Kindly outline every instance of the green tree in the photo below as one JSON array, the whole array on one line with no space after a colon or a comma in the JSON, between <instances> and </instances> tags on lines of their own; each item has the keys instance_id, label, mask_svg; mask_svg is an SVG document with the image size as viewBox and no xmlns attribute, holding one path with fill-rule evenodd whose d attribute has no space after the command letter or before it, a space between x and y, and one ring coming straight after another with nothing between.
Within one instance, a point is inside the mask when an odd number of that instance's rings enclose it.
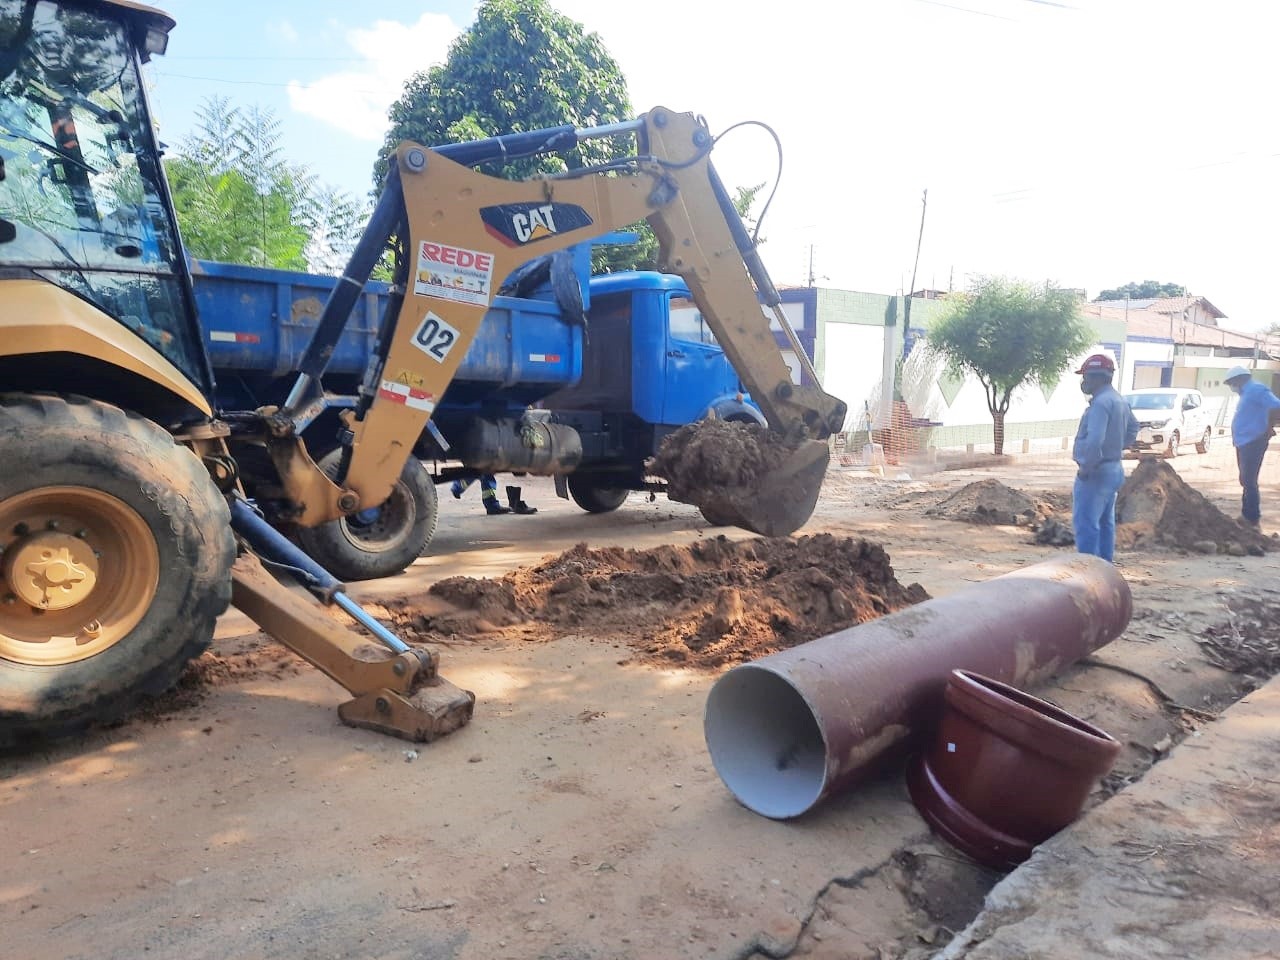
<instances>
[{"instance_id":1,"label":"green tree","mask_svg":"<svg viewBox=\"0 0 1280 960\"><path fill-rule=\"evenodd\" d=\"M375 184L380 185L387 169L387 159L401 140L411 140L431 146L562 125L591 126L624 121L633 115L624 77L596 33L585 33L581 24L555 11L546 0L481 0L474 24L452 44L446 62L415 74L407 81L403 95L389 109L391 125L375 168ZM512 178L558 173L612 160L624 154L627 148L618 141L600 139L580 144L567 154L522 159L482 168L487 173Z\"/></svg>"},{"instance_id":2,"label":"green tree","mask_svg":"<svg viewBox=\"0 0 1280 960\"><path fill-rule=\"evenodd\" d=\"M389 157L404 139L434 146L557 126L588 127L627 120L634 116L624 76L596 33L586 33L581 24L555 11L546 0L481 0L475 22L451 47L445 63L417 73L407 81L403 94L389 110L391 124L373 171L376 188L385 179ZM630 138L588 140L566 154L522 159L479 167L484 173L514 179L556 174L624 159L633 151ZM623 228L638 235L638 242L593 250L593 273L658 268L658 242L647 222L639 221ZM736 190L735 204L745 217L760 186ZM384 262L379 275L388 274Z\"/></svg>"},{"instance_id":3,"label":"green tree","mask_svg":"<svg viewBox=\"0 0 1280 960\"><path fill-rule=\"evenodd\" d=\"M1120 287L1104 290L1099 293L1096 299L1100 301L1111 301L1129 299L1146 299L1183 296L1187 293L1184 285L1172 283L1164 283L1152 280L1147 280L1140 283L1132 282Z\"/></svg>"},{"instance_id":4,"label":"green tree","mask_svg":"<svg viewBox=\"0 0 1280 960\"><path fill-rule=\"evenodd\" d=\"M1093 340L1093 334L1079 311L1077 297L1070 291L999 277L981 277L967 294L951 298L949 308L927 330L927 345L945 358L954 375L972 374L981 382L993 421L995 455L1003 454L1004 422L1013 393L1024 384L1053 385L1071 360L1080 354Z\"/></svg>"},{"instance_id":5,"label":"green tree","mask_svg":"<svg viewBox=\"0 0 1280 960\"><path fill-rule=\"evenodd\" d=\"M285 161L280 143L280 123L270 111L233 107L227 99L213 97L201 104L196 127L164 163L185 245L193 257L258 266L337 273L352 248L366 217L362 206L343 193L320 185L306 167Z\"/></svg>"},{"instance_id":6,"label":"green tree","mask_svg":"<svg viewBox=\"0 0 1280 960\"><path fill-rule=\"evenodd\" d=\"M435 146L563 125L586 127L628 120L633 114L623 74L596 34L585 32L581 24L555 11L546 0L481 0L474 24L453 43L445 63L413 75L389 113L391 125L374 170L375 184L382 184L390 156L402 140ZM582 143L566 154L527 158L479 167L484 173L514 179L564 172L620 159L631 152L627 139L597 139ZM642 221L625 228L640 235L636 244L597 248L593 253L593 272L654 268L658 244L649 226Z\"/></svg>"}]
</instances>

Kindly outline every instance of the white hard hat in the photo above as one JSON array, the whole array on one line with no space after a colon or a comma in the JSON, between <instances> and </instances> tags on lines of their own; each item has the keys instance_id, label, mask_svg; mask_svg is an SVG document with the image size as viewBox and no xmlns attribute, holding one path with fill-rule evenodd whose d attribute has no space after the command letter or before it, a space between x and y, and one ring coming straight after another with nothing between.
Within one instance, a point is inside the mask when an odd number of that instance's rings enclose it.
<instances>
[{"instance_id":1,"label":"white hard hat","mask_svg":"<svg viewBox=\"0 0 1280 960\"><path fill-rule=\"evenodd\" d=\"M1224 378L1224 382L1229 382L1238 378L1249 378L1253 374L1243 366L1237 365L1230 369Z\"/></svg>"}]
</instances>

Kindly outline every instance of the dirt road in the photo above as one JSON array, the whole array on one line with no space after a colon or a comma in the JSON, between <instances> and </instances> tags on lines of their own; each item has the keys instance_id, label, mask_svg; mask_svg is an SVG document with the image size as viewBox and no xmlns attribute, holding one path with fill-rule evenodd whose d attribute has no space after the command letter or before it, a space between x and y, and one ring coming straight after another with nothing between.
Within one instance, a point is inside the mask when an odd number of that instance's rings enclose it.
<instances>
[{"instance_id":1,"label":"dirt road","mask_svg":"<svg viewBox=\"0 0 1280 960\"><path fill-rule=\"evenodd\" d=\"M225 617L202 691L188 691L151 715L36 755L0 760L0 914L7 955L26 958L431 958L927 957L972 918L997 877L931 839L896 772L792 824L765 820L737 805L712 770L702 737L700 710L716 671L654 664L628 643L560 625L554 637L505 631L441 646L443 675L478 695L472 725L435 744L420 747L340 726L334 708L343 694L333 683L262 640L242 616ZM1148 549L1118 558L1134 590L1136 617L1124 637L1038 692L1111 732L1127 746L1103 793L1120 789L1203 720L1169 706L1168 700L1211 714L1239 696L1242 677L1209 664L1201 641L1245 596L1276 605L1280 552L1261 557L1207 556ZM992 476L1021 491L1063 494L1069 487L1069 465L1043 464L885 481L832 472L807 533L828 532L883 544L903 585L917 581L935 597L1053 554L1024 528L943 521L925 511L970 482ZM692 508L636 495L615 515L588 516L552 496L549 483L525 480L525 499L541 510L534 516L485 517L476 498L443 498L441 527L430 554L402 577L358 587L358 598L384 606L449 576L495 577L583 542L646 548L749 534L709 528ZM1176 465L1210 499L1232 512L1238 494L1228 450L1222 445L1205 457L1183 457ZM1263 504L1280 520L1280 476L1268 474Z\"/></svg>"}]
</instances>

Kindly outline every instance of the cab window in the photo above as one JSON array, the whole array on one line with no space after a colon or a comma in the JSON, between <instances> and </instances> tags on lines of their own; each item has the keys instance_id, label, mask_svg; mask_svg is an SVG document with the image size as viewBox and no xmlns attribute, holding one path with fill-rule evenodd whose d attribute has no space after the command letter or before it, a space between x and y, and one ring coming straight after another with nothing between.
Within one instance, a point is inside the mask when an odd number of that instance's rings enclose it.
<instances>
[{"instance_id":1,"label":"cab window","mask_svg":"<svg viewBox=\"0 0 1280 960\"><path fill-rule=\"evenodd\" d=\"M684 295L672 295L669 302L669 325L671 338L708 345L718 345L715 337L692 298Z\"/></svg>"}]
</instances>

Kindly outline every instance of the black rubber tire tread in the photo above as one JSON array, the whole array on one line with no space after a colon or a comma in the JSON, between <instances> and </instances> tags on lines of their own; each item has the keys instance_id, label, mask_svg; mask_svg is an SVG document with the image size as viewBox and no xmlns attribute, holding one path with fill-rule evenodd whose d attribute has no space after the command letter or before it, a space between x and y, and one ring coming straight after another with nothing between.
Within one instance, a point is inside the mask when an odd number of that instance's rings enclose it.
<instances>
[{"instance_id":1,"label":"black rubber tire tread","mask_svg":"<svg viewBox=\"0 0 1280 960\"><path fill-rule=\"evenodd\" d=\"M1196 443L1195 449L1198 454L1204 454L1208 453L1210 447L1212 432L1212 428L1206 428L1201 440Z\"/></svg>"},{"instance_id":2,"label":"black rubber tire tread","mask_svg":"<svg viewBox=\"0 0 1280 960\"><path fill-rule=\"evenodd\" d=\"M436 531L439 515L438 498L432 478L420 461L412 456L406 460L398 482L406 487L414 505L413 525L403 540L390 549L378 552L359 549L342 530L341 521L335 520L312 528L296 527L293 538L309 556L340 580L347 582L376 579L397 575L425 553ZM318 464L332 475L336 472L339 451L334 450Z\"/></svg>"},{"instance_id":3,"label":"black rubber tire tread","mask_svg":"<svg viewBox=\"0 0 1280 960\"><path fill-rule=\"evenodd\" d=\"M578 506L589 513L605 513L614 511L622 505L631 491L625 487L605 486L595 475L571 473L567 479L568 490L571 497Z\"/></svg>"},{"instance_id":4,"label":"black rubber tire tread","mask_svg":"<svg viewBox=\"0 0 1280 960\"><path fill-rule=\"evenodd\" d=\"M227 504L198 457L151 420L108 404L78 396L0 394L0 500L40 487L66 484L90 487L111 494L132 507L151 529L159 551L160 579L151 606L131 633L94 657L64 666L37 666L0 660L0 748L71 734L127 715L143 697L161 695L175 684L187 663L205 650L212 638L216 620L231 600L231 569L237 551Z\"/></svg>"}]
</instances>

